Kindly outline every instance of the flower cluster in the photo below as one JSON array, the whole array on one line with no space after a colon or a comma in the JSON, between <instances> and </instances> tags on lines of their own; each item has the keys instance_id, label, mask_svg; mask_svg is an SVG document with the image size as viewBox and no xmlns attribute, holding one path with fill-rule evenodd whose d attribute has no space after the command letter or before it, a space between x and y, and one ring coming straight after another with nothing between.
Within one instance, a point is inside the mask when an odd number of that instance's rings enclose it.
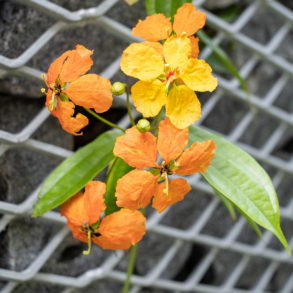
<instances>
[{"instance_id":1,"label":"flower cluster","mask_svg":"<svg viewBox=\"0 0 293 293\"><path fill-rule=\"evenodd\" d=\"M147 119L143 119L135 126L129 106L128 86L120 83L113 84L111 93L110 81L96 74L86 74L93 64L91 57L93 52L80 45L74 50L67 51L54 61L49 68L47 77L43 76L48 89L46 93L46 105L51 113L58 118L64 130L75 135L82 135L81 131L88 123L88 118L80 113L75 113L75 105L81 106L91 113L91 109L95 110L94 116L105 122L98 114L108 110L112 103L112 92L117 95L127 92L128 113L133 126L125 131L125 134L117 138L113 151L114 155L134 168L117 181L116 190L116 211L105 215L106 208L104 195L106 190L106 184L99 181L90 181L85 187L84 193L79 192L61 205L61 214L67 218L67 224L75 238L88 243L90 249L91 241L105 249L127 249L142 239L146 229L145 225L146 219L140 210L151 204L160 213L173 204L182 200L191 189L184 176L206 171L214 155L215 143L211 140L196 142L188 146L189 126L199 119L201 114L201 105L194 91L213 91L217 85L217 79L212 76L210 66L203 60L198 59L198 39L193 35L205 25L205 14L197 9L191 4L184 4L176 13L173 24L162 14L156 14L140 21L132 31L134 35L146 40L141 43L133 43L124 50L121 62L121 69L125 74L140 79L131 87L132 99L137 110L145 117L155 117L152 124L156 127L155 121L159 121L157 135ZM165 106L166 112L165 120L160 116ZM108 121L109 126L116 125Z\"/></svg>"},{"instance_id":2,"label":"flower cluster","mask_svg":"<svg viewBox=\"0 0 293 293\"><path fill-rule=\"evenodd\" d=\"M194 91L213 91L217 85L217 79L212 76L210 66L203 60L197 59L198 51L198 40L192 35L205 24L205 14L196 10L192 4L188 3L179 8L174 18L173 33L170 18L166 18L163 14L158 14L148 17L144 21L140 21L133 30L133 34L146 40L147 42L131 44L123 53L121 64L122 71L127 75L140 79L132 88L132 99L137 110L142 113L144 117L152 117L157 115L163 106L166 106L166 116L169 117L173 125L181 129L188 127L200 118L201 109L199 101ZM166 39L163 45L157 41Z\"/></svg>"},{"instance_id":3,"label":"flower cluster","mask_svg":"<svg viewBox=\"0 0 293 293\"><path fill-rule=\"evenodd\" d=\"M186 193L190 191L190 187L185 179L177 178L169 181L169 176L176 173L183 176L205 171L209 165L214 153L215 145L213 141L209 140L193 143L190 148L185 149L188 139L188 128L182 130L174 127L168 118L160 122L157 143L155 136L149 132L143 133L139 132L135 127L127 130L124 136L117 138L114 150L114 155L121 158L131 166L137 168L118 180L116 189L117 205L131 209L138 209L146 207L154 195L152 206L160 213L170 205L183 199ZM157 151L163 160L160 164L157 164ZM144 170L144 168L152 168L151 171Z\"/></svg>"},{"instance_id":4,"label":"flower cluster","mask_svg":"<svg viewBox=\"0 0 293 293\"><path fill-rule=\"evenodd\" d=\"M90 181L85 187L85 193L80 192L78 193L67 201L61 206L61 214L67 218L67 226L71 229L73 236L83 242L89 243L89 250L92 241L105 249L127 249L141 239L145 233L145 218L141 212L124 208L101 219L101 215L106 207L104 201L104 195L106 188L105 183L98 181Z\"/></svg>"},{"instance_id":5,"label":"flower cluster","mask_svg":"<svg viewBox=\"0 0 293 293\"><path fill-rule=\"evenodd\" d=\"M112 97L110 81L96 74L89 74L83 75L90 69L93 64L91 57L93 52L78 44L75 50L70 50L65 52L50 65L47 75L47 80L43 77L48 88L48 93L43 88L42 91L47 94L46 102L46 106L54 116L58 118L64 130L75 135L83 135L79 131L88 124L88 118L79 112L75 117L74 109L76 105L88 108L94 108L97 113L101 113L106 111L111 107L113 98Z\"/></svg>"}]
</instances>

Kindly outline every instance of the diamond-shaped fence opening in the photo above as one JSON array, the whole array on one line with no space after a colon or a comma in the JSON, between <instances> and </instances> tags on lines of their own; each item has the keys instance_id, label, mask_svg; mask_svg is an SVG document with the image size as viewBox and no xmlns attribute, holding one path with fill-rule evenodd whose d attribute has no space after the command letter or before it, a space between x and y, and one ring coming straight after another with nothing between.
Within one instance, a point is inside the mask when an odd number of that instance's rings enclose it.
<instances>
[{"instance_id":1,"label":"diamond-shaped fence opening","mask_svg":"<svg viewBox=\"0 0 293 293\"><path fill-rule=\"evenodd\" d=\"M72 49L78 42L94 50L94 70L108 79L133 83L133 79L124 76L119 69L121 52L131 42L137 40L130 32L139 18L145 18L144 0L131 7L118 0L53 1L41 0L5 0L0 3L1 24L0 29L0 141L0 292L119 292L126 277L128 254L121 251L114 253L94 247L90 258L81 254L85 244L73 239L57 209L35 220L30 217L41 182L59 162L70 155L74 149L88 142L95 134L105 130L100 124L93 124L86 132L85 138L74 138L62 131L58 123L43 106L44 99L39 92L41 85L41 73L46 71L50 63L65 50ZM199 95L203 108L199 124L219 133L254 156L269 173L279 196L282 227L291 247L293 240L293 202L292 198L293 176L293 102L292 98L293 56L293 15L291 2L270 0L242 1L239 10L232 20L225 20L220 13L227 4L232 5L238 1L226 1L198 0L193 3L207 13L207 26L214 34L213 41L224 48L246 81L251 91L250 98L240 87L238 81L228 73L214 66L220 84L214 93ZM270 232L264 230L262 241L241 216L233 220L208 185L197 176L193 176L188 179L194 190L183 201L173 206L160 215L148 209L147 235L140 244L135 271L131 281L131 292L187 292L222 293L269 292L288 293L293 292L293 260ZM125 98L117 98L109 115L122 127L128 126L125 108ZM206 47L199 57L212 61L211 50Z\"/></svg>"}]
</instances>

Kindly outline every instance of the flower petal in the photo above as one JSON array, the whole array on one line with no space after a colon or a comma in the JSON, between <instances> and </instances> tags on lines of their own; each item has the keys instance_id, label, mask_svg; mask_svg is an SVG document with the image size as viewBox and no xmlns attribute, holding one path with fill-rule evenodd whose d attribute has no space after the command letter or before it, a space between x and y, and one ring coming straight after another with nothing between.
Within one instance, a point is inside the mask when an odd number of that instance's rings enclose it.
<instances>
[{"instance_id":1,"label":"flower petal","mask_svg":"<svg viewBox=\"0 0 293 293\"><path fill-rule=\"evenodd\" d=\"M132 86L131 91L132 95L132 99L137 110L142 113L144 117L152 117L157 115L161 109L166 103L167 99L165 92L165 84L158 80L152 81L154 82L139 81Z\"/></svg>"},{"instance_id":2,"label":"flower petal","mask_svg":"<svg viewBox=\"0 0 293 293\"><path fill-rule=\"evenodd\" d=\"M199 54L199 38L192 36L190 37L189 38L191 42L191 55L188 57L193 58L197 58Z\"/></svg>"},{"instance_id":3,"label":"flower petal","mask_svg":"<svg viewBox=\"0 0 293 293\"><path fill-rule=\"evenodd\" d=\"M157 153L156 139L154 135L149 132L143 133L139 132L135 126L125 131L127 132L122 136L117 138L116 141L113 152L115 156L122 158L123 160L131 166L141 169L151 167L156 167Z\"/></svg>"},{"instance_id":4,"label":"flower petal","mask_svg":"<svg viewBox=\"0 0 293 293\"><path fill-rule=\"evenodd\" d=\"M172 70L173 70L178 67L182 67L187 63L188 59L191 54L191 43L190 39L186 36L176 37L175 35L166 40L166 41L163 46L164 55L165 57L166 63L170 65Z\"/></svg>"},{"instance_id":5,"label":"flower petal","mask_svg":"<svg viewBox=\"0 0 293 293\"><path fill-rule=\"evenodd\" d=\"M163 191L166 187L166 183L164 182L158 185L158 186L153 199L152 205L158 212L159 213L163 212L166 208L175 203L184 199L184 197L191 189L191 188L185 179L181 178L177 178L173 180L169 180L168 185L168 194L164 193Z\"/></svg>"},{"instance_id":6,"label":"flower petal","mask_svg":"<svg viewBox=\"0 0 293 293\"><path fill-rule=\"evenodd\" d=\"M87 117L79 113L74 117L73 118L75 105L71 102L64 102L59 99L58 100L57 108L53 111L55 116L59 119L61 125L64 130L74 135L78 136L83 134L83 133L79 131L86 126L89 122Z\"/></svg>"},{"instance_id":7,"label":"flower petal","mask_svg":"<svg viewBox=\"0 0 293 293\"><path fill-rule=\"evenodd\" d=\"M133 210L144 208L149 204L153 195L154 195L157 183L157 178L149 172L144 170L140 170L136 169L128 173L117 181L116 191L117 203L116 201L117 206L127 208Z\"/></svg>"},{"instance_id":8,"label":"flower petal","mask_svg":"<svg viewBox=\"0 0 293 293\"><path fill-rule=\"evenodd\" d=\"M177 128L170 122L169 118L167 118L159 123L159 129L158 140L157 144L158 150L161 156L166 162L166 164L175 159L182 153L188 141L188 132L189 134L188 128L182 129Z\"/></svg>"},{"instance_id":9,"label":"flower petal","mask_svg":"<svg viewBox=\"0 0 293 293\"><path fill-rule=\"evenodd\" d=\"M173 28L177 36L179 36L184 32L189 36L193 35L195 33L205 25L205 20L206 18L205 13L196 9L191 3L186 3L180 7L174 17L174 23Z\"/></svg>"},{"instance_id":10,"label":"flower petal","mask_svg":"<svg viewBox=\"0 0 293 293\"><path fill-rule=\"evenodd\" d=\"M149 16L144 20L140 20L137 24L132 30L133 35L136 36L140 37L145 40L150 41L157 41L167 39L172 30L172 25L170 21L170 18L166 18L163 14L155 14L151 16Z\"/></svg>"},{"instance_id":11,"label":"flower petal","mask_svg":"<svg viewBox=\"0 0 293 293\"><path fill-rule=\"evenodd\" d=\"M211 67L203 60L196 59L194 58L190 58L184 67L180 76L180 77L189 88L195 91L201 91L199 92L208 91L213 91L217 86L217 78L213 77L211 73L212 71Z\"/></svg>"},{"instance_id":12,"label":"flower petal","mask_svg":"<svg viewBox=\"0 0 293 293\"><path fill-rule=\"evenodd\" d=\"M107 216L102 220L100 225L98 231L101 235L93 238L93 241L100 246L105 249L128 249L130 246L135 244L142 239L146 231L145 223L146 219L141 212L122 208L120 211L111 214Z\"/></svg>"},{"instance_id":13,"label":"flower petal","mask_svg":"<svg viewBox=\"0 0 293 293\"><path fill-rule=\"evenodd\" d=\"M110 81L98 75L94 74L88 74L78 78L78 79L68 85L68 87L63 92L77 105L82 106L88 108L94 108L97 113L101 113L107 111L111 107L113 99L111 90L111 86Z\"/></svg>"},{"instance_id":14,"label":"flower petal","mask_svg":"<svg viewBox=\"0 0 293 293\"><path fill-rule=\"evenodd\" d=\"M67 225L69 229L70 229L72 233L74 238L78 239L83 242L88 243L88 237L86 232L82 231L81 226L82 225L77 225L70 223L72 222L67 221Z\"/></svg>"},{"instance_id":15,"label":"flower petal","mask_svg":"<svg viewBox=\"0 0 293 293\"><path fill-rule=\"evenodd\" d=\"M102 212L104 211L106 207L104 203L104 195L106 188L105 183L98 181L90 181L85 187L85 193L79 192L61 205L61 215L66 217L68 221L73 225L84 226L84 221L89 225L93 224L99 220Z\"/></svg>"},{"instance_id":16,"label":"flower petal","mask_svg":"<svg viewBox=\"0 0 293 293\"><path fill-rule=\"evenodd\" d=\"M66 217L68 222L79 227L83 226L83 224L86 218L86 215L84 209L84 194L81 192L79 192L76 194L68 200L61 205L61 215Z\"/></svg>"},{"instance_id":17,"label":"flower petal","mask_svg":"<svg viewBox=\"0 0 293 293\"><path fill-rule=\"evenodd\" d=\"M183 129L191 125L200 118L201 110L200 103L195 93L184 85L179 85L181 86L174 87L169 93L167 102L166 107L166 116L169 117L173 125L178 128Z\"/></svg>"},{"instance_id":18,"label":"flower petal","mask_svg":"<svg viewBox=\"0 0 293 293\"><path fill-rule=\"evenodd\" d=\"M63 66L64 61L68 58L68 56L72 54L72 50L68 50L55 60L50 66L47 73L47 79L49 84L55 83L55 82L57 78L60 73Z\"/></svg>"},{"instance_id":19,"label":"flower petal","mask_svg":"<svg viewBox=\"0 0 293 293\"><path fill-rule=\"evenodd\" d=\"M71 82L75 80L81 75L85 74L91 67L93 64L93 60L92 62L91 55L93 54L93 50L91 51L85 48L84 46L80 45L76 45L76 49L71 51L66 60L65 60L60 73L60 81L63 82Z\"/></svg>"},{"instance_id":20,"label":"flower petal","mask_svg":"<svg viewBox=\"0 0 293 293\"><path fill-rule=\"evenodd\" d=\"M84 209L87 217L86 220L87 224L91 225L97 222L100 218L102 213L106 208L106 206L104 202L104 195L106 191L106 185L104 182L98 181L89 181L85 187L84 200Z\"/></svg>"},{"instance_id":21,"label":"flower petal","mask_svg":"<svg viewBox=\"0 0 293 293\"><path fill-rule=\"evenodd\" d=\"M133 43L128 47L124 50L120 66L122 71L127 75L137 78L144 81L149 81L157 78L160 74L164 73L164 63L162 58L158 52L152 47L139 43Z\"/></svg>"},{"instance_id":22,"label":"flower petal","mask_svg":"<svg viewBox=\"0 0 293 293\"><path fill-rule=\"evenodd\" d=\"M144 42L140 43L146 46L152 47L153 48L159 53L163 60L164 56L163 49L163 45L161 43L157 42L152 42L146 41L148 42Z\"/></svg>"},{"instance_id":23,"label":"flower petal","mask_svg":"<svg viewBox=\"0 0 293 293\"><path fill-rule=\"evenodd\" d=\"M209 165L214 155L214 151L216 147L215 143L211 140L205 140L207 141L193 143L191 147L184 151L177 161L179 167L176 171L177 174L184 175L190 175L199 172L205 172Z\"/></svg>"}]
</instances>

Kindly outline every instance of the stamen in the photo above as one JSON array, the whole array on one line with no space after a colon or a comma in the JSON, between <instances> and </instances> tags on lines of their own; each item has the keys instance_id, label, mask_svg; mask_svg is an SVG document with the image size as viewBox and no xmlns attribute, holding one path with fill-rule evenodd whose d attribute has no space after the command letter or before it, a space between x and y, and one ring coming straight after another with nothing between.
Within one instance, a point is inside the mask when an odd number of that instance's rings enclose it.
<instances>
[{"instance_id":1,"label":"stamen","mask_svg":"<svg viewBox=\"0 0 293 293\"><path fill-rule=\"evenodd\" d=\"M169 64L165 64L164 66L164 70L166 77L171 69L171 66Z\"/></svg>"},{"instance_id":2,"label":"stamen","mask_svg":"<svg viewBox=\"0 0 293 293\"><path fill-rule=\"evenodd\" d=\"M46 74L42 74L41 76L48 88L50 88L50 86L47 81L46 78Z\"/></svg>"},{"instance_id":3,"label":"stamen","mask_svg":"<svg viewBox=\"0 0 293 293\"><path fill-rule=\"evenodd\" d=\"M188 35L187 34L186 32L182 32L180 36L180 38L184 38Z\"/></svg>"},{"instance_id":4,"label":"stamen","mask_svg":"<svg viewBox=\"0 0 293 293\"><path fill-rule=\"evenodd\" d=\"M89 254L91 250L91 233L92 233L90 229L89 228L87 233L88 237L88 250L84 251L83 252L84 255L89 255Z\"/></svg>"},{"instance_id":5,"label":"stamen","mask_svg":"<svg viewBox=\"0 0 293 293\"><path fill-rule=\"evenodd\" d=\"M163 189L163 193L167 195L168 197L168 178L167 173L164 173L165 180L166 186L166 187L167 188Z\"/></svg>"},{"instance_id":6,"label":"stamen","mask_svg":"<svg viewBox=\"0 0 293 293\"><path fill-rule=\"evenodd\" d=\"M51 112L55 109L56 109L57 104L57 100L55 98L55 92L53 92L52 97L53 98L49 101L50 107L49 105L49 109Z\"/></svg>"},{"instance_id":7,"label":"stamen","mask_svg":"<svg viewBox=\"0 0 293 293\"><path fill-rule=\"evenodd\" d=\"M45 89L46 88L42 88L41 91L43 93L47 95L48 94Z\"/></svg>"}]
</instances>

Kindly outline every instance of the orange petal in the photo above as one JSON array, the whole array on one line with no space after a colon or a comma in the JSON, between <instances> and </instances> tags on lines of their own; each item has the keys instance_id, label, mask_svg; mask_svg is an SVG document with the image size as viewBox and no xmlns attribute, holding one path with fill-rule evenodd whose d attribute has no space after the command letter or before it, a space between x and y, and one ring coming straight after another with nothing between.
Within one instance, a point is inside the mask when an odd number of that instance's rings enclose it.
<instances>
[{"instance_id":1,"label":"orange petal","mask_svg":"<svg viewBox=\"0 0 293 293\"><path fill-rule=\"evenodd\" d=\"M75 225L68 221L67 224L67 225L71 231L73 235L74 238L78 239L83 242L88 243L88 237L86 232L82 231L81 226L82 225Z\"/></svg>"},{"instance_id":2,"label":"orange petal","mask_svg":"<svg viewBox=\"0 0 293 293\"><path fill-rule=\"evenodd\" d=\"M192 36L190 37L189 38L191 42L191 55L189 57L193 58L197 58L199 54L199 47L198 42L199 44L199 38Z\"/></svg>"},{"instance_id":3,"label":"orange petal","mask_svg":"<svg viewBox=\"0 0 293 293\"><path fill-rule=\"evenodd\" d=\"M209 165L214 155L214 150L216 146L213 140L207 140L206 141L193 143L190 148L186 149L177 161L179 168L175 172L181 175L190 175L199 172L205 172Z\"/></svg>"},{"instance_id":4,"label":"orange petal","mask_svg":"<svg viewBox=\"0 0 293 293\"><path fill-rule=\"evenodd\" d=\"M205 21L206 17L205 13L196 9L191 3L186 3L180 7L174 17L174 23L173 28L177 36L179 36L184 32L189 36L193 35L195 33L205 25Z\"/></svg>"},{"instance_id":5,"label":"orange petal","mask_svg":"<svg viewBox=\"0 0 293 293\"><path fill-rule=\"evenodd\" d=\"M162 191L166 188L166 183L164 182L158 185L158 186L153 199L152 205L159 213L163 212L166 208L175 203L184 199L184 197L191 189L191 188L185 179L181 178L177 178L168 182L168 194L166 194Z\"/></svg>"},{"instance_id":6,"label":"orange petal","mask_svg":"<svg viewBox=\"0 0 293 293\"><path fill-rule=\"evenodd\" d=\"M74 117L73 118L75 105L71 102L64 102L59 99L58 100L57 108L53 112L52 114L58 118L63 129L68 132L74 135L82 135L83 133L79 131L84 127L89 124L87 123L89 122L87 117L79 113Z\"/></svg>"},{"instance_id":7,"label":"orange petal","mask_svg":"<svg viewBox=\"0 0 293 293\"><path fill-rule=\"evenodd\" d=\"M80 227L83 226L84 222L86 219L86 215L84 209L84 194L81 192L79 192L76 194L68 200L61 205L61 215L66 217L68 221L69 222L73 225Z\"/></svg>"},{"instance_id":8,"label":"orange petal","mask_svg":"<svg viewBox=\"0 0 293 293\"><path fill-rule=\"evenodd\" d=\"M67 59L70 54L72 54L72 50L68 50L55 60L50 66L48 70L47 77L48 83L50 84L55 83L55 82L57 78L60 73L63 66L64 61Z\"/></svg>"},{"instance_id":9,"label":"orange petal","mask_svg":"<svg viewBox=\"0 0 293 293\"><path fill-rule=\"evenodd\" d=\"M60 81L63 82L71 82L75 80L81 75L85 74L91 67L93 64L93 60L92 62L91 55L93 54L93 50L91 51L85 48L84 46L80 45L76 45L76 49L71 51L66 60L65 60L60 73Z\"/></svg>"},{"instance_id":10,"label":"orange petal","mask_svg":"<svg viewBox=\"0 0 293 293\"><path fill-rule=\"evenodd\" d=\"M116 141L113 152L115 156L122 158L123 160L131 166L141 169L151 167L156 167L157 153L156 139L154 135L149 132L143 133L139 132L135 126L126 131L126 133L122 136L117 138Z\"/></svg>"},{"instance_id":11,"label":"orange petal","mask_svg":"<svg viewBox=\"0 0 293 293\"><path fill-rule=\"evenodd\" d=\"M141 44L145 45L146 46L152 47L153 48L161 55L162 59L164 58L163 47L161 43L157 42L150 42L146 41L148 42L142 42Z\"/></svg>"},{"instance_id":12,"label":"orange petal","mask_svg":"<svg viewBox=\"0 0 293 293\"><path fill-rule=\"evenodd\" d=\"M139 21L136 26L132 30L133 35L136 36L140 37L145 40L147 41L151 41L155 42L161 40L167 39L170 34L172 30L172 26L170 20L170 18L166 18L163 14L155 14L151 16L149 16L144 20L139 20Z\"/></svg>"},{"instance_id":13,"label":"orange petal","mask_svg":"<svg viewBox=\"0 0 293 293\"><path fill-rule=\"evenodd\" d=\"M85 193L79 192L61 205L61 215L66 217L68 221L73 225L80 226L84 226L85 221L89 225L93 224L99 220L102 212L104 211L106 207L104 203L104 195L106 188L105 183L98 181L90 181L85 187Z\"/></svg>"},{"instance_id":14,"label":"orange petal","mask_svg":"<svg viewBox=\"0 0 293 293\"><path fill-rule=\"evenodd\" d=\"M145 225L146 219L140 211L134 211L124 208L119 211L111 214L107 216L102 220L100 225L98 231L101 235L93 238L93 241L100 246L105 249L127 249L141 240L145 233L146 229Z\"/></svg>"},{"instance_id":15,"label":"orange petal","mask_svg":"<svg viewBox=\"0 0 293 293\"><path fill-rule=\"evenodd\" d=\"M106 208L104 201L104 195L106 191L106 184L100 181L89 181L85 187L84 200L84 207L85 213L87 217L86 220L87 224L91 225L95 223L99 220L102 213Z\"/></svg>"},{"instance_id":16,"label":"orange petal","mask_svg":"<svg viewBox=\"0 0 293 293\"><path fill-rule=\"evenodd\" d=\"M70 83L64 92L76 105L82 106L88 108L94 108L97 113L101 113L107 111L111 107L113 99L111 91L111 86L110 81L98 75L94 74L87 74Z\"/></svg>"},{"instance_id":17,"label":"orange petal","mask_svg":"<svg viewBox=\"0 0 293 293\"><path fill-rule=\"evenodd\" d=\"M154 195L157 183L157 178L147 171L143 170L137 170L137 169L128 173L117 181L116 191L117 203L116 201L117 206L127 208L133 210L140 209L146 207L150 202L153 195Z\"/></svg>"},{"instance_id":18,"label":"orange petal","mask_svg":"<svg viewBox=\"0 0 293 293\"><path fill-rule=\"evenodd\" d=\"M159 127L158 142L157 141L158 150L161 156L166 162L166 164L175 159L180 155L187 144L188 140L188 132L189 134L188 128L182 129L177 128L171 123L169 118L167 118L159 123Z\"/></svg>"}]
</instances>

